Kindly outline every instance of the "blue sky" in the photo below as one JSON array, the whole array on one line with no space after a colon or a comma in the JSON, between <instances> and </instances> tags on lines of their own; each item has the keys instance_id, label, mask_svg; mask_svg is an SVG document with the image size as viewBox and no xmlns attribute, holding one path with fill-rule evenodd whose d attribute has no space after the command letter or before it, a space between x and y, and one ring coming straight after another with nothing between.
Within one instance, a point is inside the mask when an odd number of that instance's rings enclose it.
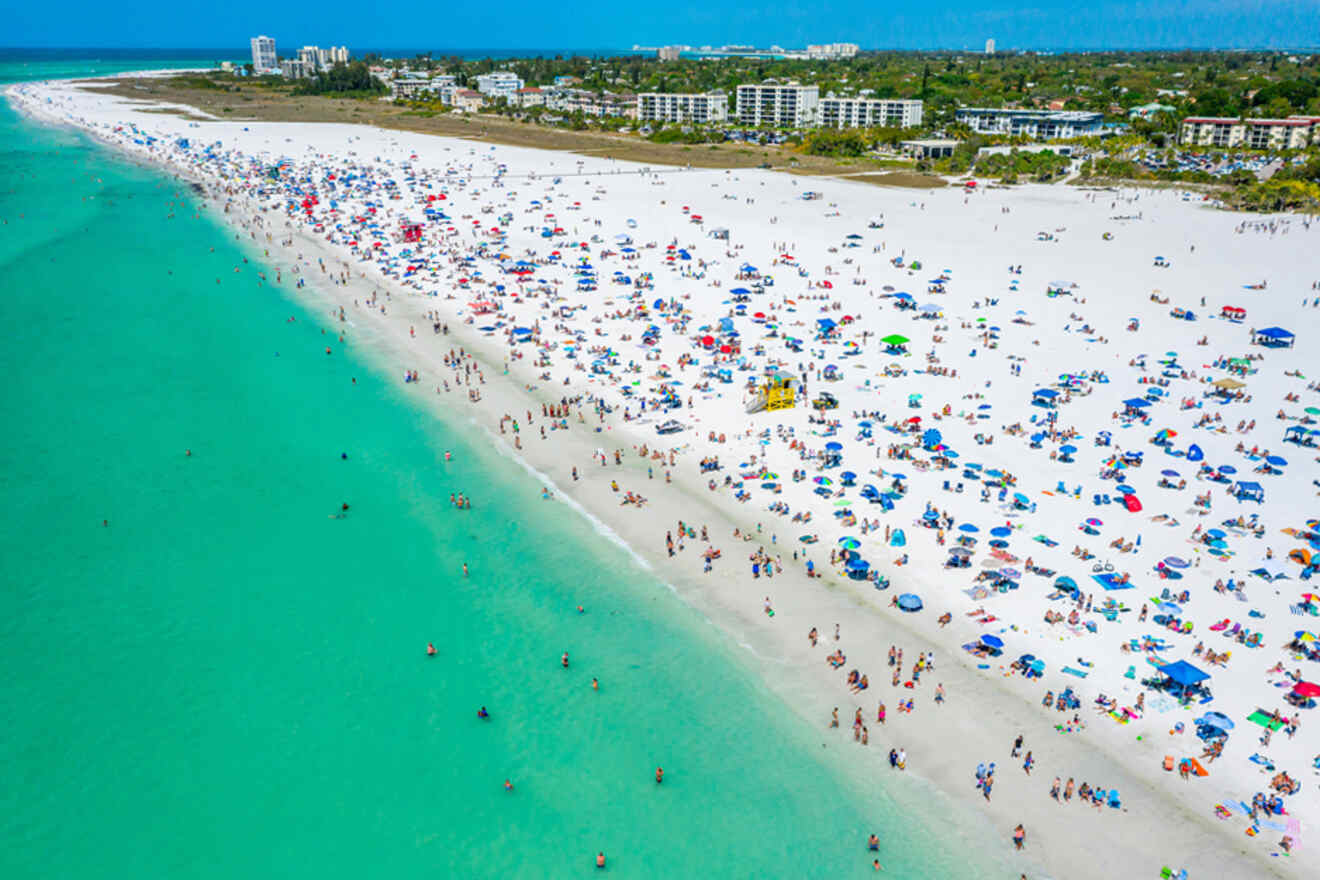
<instances>
[{"instance_id":1,"label":"blue sky","mask_svg":"<svg viewBox=\"0 0 1320 880\"><path fill-rule=\"evenodd\" d=\"M26 0L0 0L0 45L12 47L241 47L258 32L275 36L278 46L346 44L353 48L620 48L667 43L709 44L738 43L792 47L812 42L849 41L867 48L979 48L992 36L1000 48L1320 47L1320 0L1150 0L1141 4L1063 0L1024 0L1025 6L998 0L948 0L942 5L906 0L880 3L857 0L789 0L780 4L748 3L741 0L638 4L633 9L617 0L579 0L564 4L510 0L497 4L374 4L341 0L277 3L233 0L207 5L144 0L124 5L95 0L66 0L53 8Z\"/></svg>"}]
</instances>

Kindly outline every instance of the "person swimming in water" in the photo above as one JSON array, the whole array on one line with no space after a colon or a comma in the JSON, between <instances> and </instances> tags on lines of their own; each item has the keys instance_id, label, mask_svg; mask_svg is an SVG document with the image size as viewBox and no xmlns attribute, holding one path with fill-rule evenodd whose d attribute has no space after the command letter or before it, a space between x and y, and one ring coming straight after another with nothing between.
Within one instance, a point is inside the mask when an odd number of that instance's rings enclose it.
<instances>
[{"instance_id":1,"label":"person swimming in water","mask_svg":"<svg viewBox=\"0 0 1320 880\"><path fill-rule=\"evenodd\" d=\"M481 706L477 714L479 718L484 720L488 720L490 716L485 706Z\"/></svg>"},{"instance_id":2,"label":"person swimming in water","mask_svg":"<svg viewBox=\"0 0 1320 880\"><path fill-rule=\"evenodd\" d=\"M606 866L606 859L603 852L599 852L596 858L596 865L598 869L604 869Z\"/></svg>"},{"instance_id":3,"label":"person swimming in water","mask_svg":"<svg viewBox=\"0 0 1320 880\"><path fill-rule=\"evenodd\" d=\"M564 668L569 668L569 656L568 652L564 652L561 659L561 663Z\"/></svg>"},{"instance_id":4,"label":"person swimming in water","mask_svg":"<svg viewBox=\"0 0 1320 880\"><path fill-rule=\"evenodd\" d=\"M428 643L427 650L427 656L436 656L437 650L432 643Z\"/></svg>"},{"instance_id":5,"label":"person swimming in water","mask_svg":"<svg viewBox=\"0 0 1320 880\"><path fill-rule=\"evenodd\" d=\"M663 777L664 773L662 767L657 767L655 774L655 780L657 784L663 783Z\"/></svg>"}]
</instances>

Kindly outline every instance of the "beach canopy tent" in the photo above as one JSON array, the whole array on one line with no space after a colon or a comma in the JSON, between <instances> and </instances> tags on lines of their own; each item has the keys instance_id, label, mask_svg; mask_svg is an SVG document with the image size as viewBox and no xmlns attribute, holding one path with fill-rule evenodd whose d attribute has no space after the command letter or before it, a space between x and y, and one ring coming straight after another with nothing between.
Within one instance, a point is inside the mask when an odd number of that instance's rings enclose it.
<instances>
[{"instance_id":1,"label":"beach canopy tent","mask_svg":"<svg viewBox=\"0 0 1320 880\"><path fill-rule=\"evenodd\" d=\"M900 609L906 612L915 612L921 610L923 606L922 600L914 594L908 593L900 595L897 599L896 603Z\"/></svg>"},{"instance_id":2,"label":"beach canopy tent","mask_svg":"<svg viewBox=\"0 0 1320 880\"><path fill-rule=\"evenodd\" d=\"M1142 411L1150 406L1150 402L1143 398L1131 398L1124 401L1123 402L1126 409L1129 414L1135 414L1140 415Z\"/></svg>"},{"instance_id":3,"label":"beach canopy tent","mask_svg":"<svg viewBox=\"0 0 1320 880\"><path fill-rule=\"evenodd\" d=\"M1253 342L1271 347L1292 347L1295 342L1295 335L1288 330L1278 327L1271 327L1255 331Z\"/></svg>"},{"instance_id":4,"label":"beach canopy tent","mask_svg":"<svg viewBox=\"0 0 1320 880\"><path fill-rule=\"evenodd\" d=\"M993 649L1002 649L1004 643L998 636L986 634L981 636L980 640L982 644Z\"/></svg>"},{"instance_id":5,"label":"beach canopy tent","mask_svg":"<svg viewBox=\"0 0 1320 880\"><path fill-rule=\"evenodd\" d=\"M1262 486L1258 482L1244 481L1238 481L1234 487L1233 494L1241 501L1253 501L1257 503L1263 503L1264 497L1264 491Z\"/></svg>"},{"instance_id":6,"label":"beach canopy tent","mask_svg":"<svg viewBox=\"0 0 1320 880\"><path fill-rule=\"evenodd\" d=\"M1220 732L1226 732L1232 730L1235 726L1233 721L1223 714L1219 712L1208 712L1200 718L1196 719L1194 723L1199 727L1205 727Z\"/></svg>"},{"instance_id":7,"label":"beach canopy tent","mask_svg":"<svg viewBox=\"0 0 1320 880\"><path fill-rule=\"evenodd\" d=\"M1054 407L1058 396L1058 392L1052 389L1038 389L1032 393L1032 404L1048 407Z\"/></svg>"},{"instance_id":8,"label":"beach canopy tent","mask_svg":"<svg viewBox=\"0 0 1320 880\"><path fill-rule=\"evenodd\" d=\"M1186 661L1181 660L1158 668L1159 672L1165 675L1176 689L1184 692L1189 688L1193 687L1210 678L1210 674L1194 666Z\"/></svg>"},{"instance_id":9,"label":"beach canopy tent","mask_svg":"<svg viewBox=\"0 0 1320 880\"><path fill-rule=\"evenodd\" d=\"M1232 378L1227 377L1215 381L1212 385L1216 388L1222 391L1234 391L1246 387L1245 383Z\"/></svg>"}]
</instances>

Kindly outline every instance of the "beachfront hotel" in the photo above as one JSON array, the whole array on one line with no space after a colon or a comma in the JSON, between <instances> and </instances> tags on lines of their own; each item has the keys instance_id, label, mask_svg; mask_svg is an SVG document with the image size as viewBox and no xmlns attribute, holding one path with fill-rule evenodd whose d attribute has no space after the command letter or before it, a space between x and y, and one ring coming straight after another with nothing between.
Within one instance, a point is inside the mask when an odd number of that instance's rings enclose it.
<instances>
[{"instance_id":1,"label":"beachfront hotel","mask_svg":"<svg viewBox=\"0 0 1320 880\"><path fill-rule=\"evenodd\" d=\"M799 128L816 124L820 105L818 85L802 85L795 82L781 83L768 81L760 84L741 84L736 87L736 113L738 122L745 125Z\"/></svg>"},{"instance_id":2,"label":"beachfront hotel","mask_svg":"<svg viewBox=\"0 0 1320 880\"><path fill-rule=\"evenodd\" d=\"M1309 144L1320 143L1320 116L1292 116L1284 119L1242 119L1227 117L1189 117L1184 119L1180 128L1179 141L1182 146L1244 147L1254 149L1305 149Z\"/></svg>"},{"instance_id":3,"label":"beachfront hotel","mask_svg":"<svg viewBox=\"0 0 1320 880\"><path fill-rule=\"evenodd\" d=\"M831 128L862 127L892 127L913 128L921 126L923 114L923 104L922 100L875 99L863 97L837 97L831 94L820 100L819 121L821 126Z\"/></svg>"},{"instance_id":4,"label":"beachfront hotel","mask_svg":"<svg viewBox=\"0 0 1320 880\"><path fill-rule=\"evenodd\" d=\"M274 73L279 73L280 69L277 58L275 39L262 35L250 39L253 70L255 74Z\"/></svg>"},{"instance_id":5,"label":"beachfront hotel","mask_svg":"<svg viewBox=\"0 0 1320 880\"><path fill-rule=\"evenodd\" d=\"M495 71L477 76L476 79L476 88L478 92L491 97L503 97L510 100L514 99L519 91L525 85L524 81L511 71Z\"/></svg>"},{"instance_id":6,"label":"beachfront hotel","mask_svg":"<svg viewBox=\"0 0 1320 880\"><path fill-rule=\"evenodd\" d=\"M984 134L1022 135L1039 140L1062 139L1101 135L1103 128L1103 114L1099 112L1050 110L983 108L961 108L956 111L956 120L969 126L973 131Z\"/></svg>"},{"instance_id":7,"label":"beachfront hotel","mask_svg":"<svg viewBox=\"0 0 1320 880\"><path fill-rule=\"evenodd\" d=\"M654 122L703 123L724 122L728 119L728 95L721 91L713 91L708 93L692 94L642 93L638 95L638 119L642 122Z\"/></svg>"}]
</instances>

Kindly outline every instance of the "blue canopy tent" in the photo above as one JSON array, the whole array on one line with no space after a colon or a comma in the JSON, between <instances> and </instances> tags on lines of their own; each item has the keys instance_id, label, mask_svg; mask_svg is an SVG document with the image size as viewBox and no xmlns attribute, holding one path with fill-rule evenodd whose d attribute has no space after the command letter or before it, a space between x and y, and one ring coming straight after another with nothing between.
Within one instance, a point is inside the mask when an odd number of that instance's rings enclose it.
<instances>
[{"instance_id":1,"label":"blue canopy tent","mask_svg":"<svg viewBox=\"0 0 1320 880\"><path fill-rule=\"evenodd\" d=\"M1178 691L1183 693L1210 678L1210 674L1194 666L1186 661L1181 660L1156 668L1160 673L1164 674Z\"/></svg>"},{"instance_id":2,"label":"blue canopy tent","mask_svg":"<svg viewBox=\"0 0 1320 880\"><path fill-rule=\"evenodd\" d=\"M1150 406L1150 402L1143 398L1131 398L1123 401L1127 415L1142 415L1144 410Z\"/></svg>"},{"instance_id":3,"label":"blue canopy tent","mask_svg":"<svg viewBox=\"0 0 1320 880\"><path fill-rule=\"evenodd\" d=\"M1262 486L1258 482L1244 481L1239 481L1234 485L1233 494L1241 501L1253 501L1257 503L1263 503L1264 497L1264 491Z\"/></svg>"},{"instance_id":4,"label":"blue canopy tent","mask_svg":"<svg viewBox=\"0 0 1320 880\"><path fill-rule=\"evenodd\" d=\"M1057 403L1058 392L1052 389L1038 389L1032 393L1032 404L1049 408L1055 407Z\"/></svg>"},{"instance_id":5,"label":"blue canopy tent","mask_svg":"<svg viewBox=\"0 0 1320 880\"><path fill-rule=\"evenodd\" d=\"M1269 347L1292 347L1295 342L1295 335L1291 332L1279 327L1271 327L1255 331L1253 342Z\"/></svg>"},{"instance_id":6,"label":"blue canopy tent","mask_svg":"<svg viewBox=\"0 0 1320 880\"><path fill-rule=\"evenodd\" d=\"M1186 453L1186 459L1190 462L1198 462L1204 459L1204 451L1196 444L1191 444Z\"/></svg>"},{"instance_id":7,"label":"blue canopy tent","mask_svg":"<svg viewBox=\"0 0 1320 880\"><path fill-rule=\"evenodd\" d=\"M849 577L856 580L865 578L870 568L870 563L863 559L857 556L853 556L846 564L846 570Z\"/></svg>"}]
</instances>

